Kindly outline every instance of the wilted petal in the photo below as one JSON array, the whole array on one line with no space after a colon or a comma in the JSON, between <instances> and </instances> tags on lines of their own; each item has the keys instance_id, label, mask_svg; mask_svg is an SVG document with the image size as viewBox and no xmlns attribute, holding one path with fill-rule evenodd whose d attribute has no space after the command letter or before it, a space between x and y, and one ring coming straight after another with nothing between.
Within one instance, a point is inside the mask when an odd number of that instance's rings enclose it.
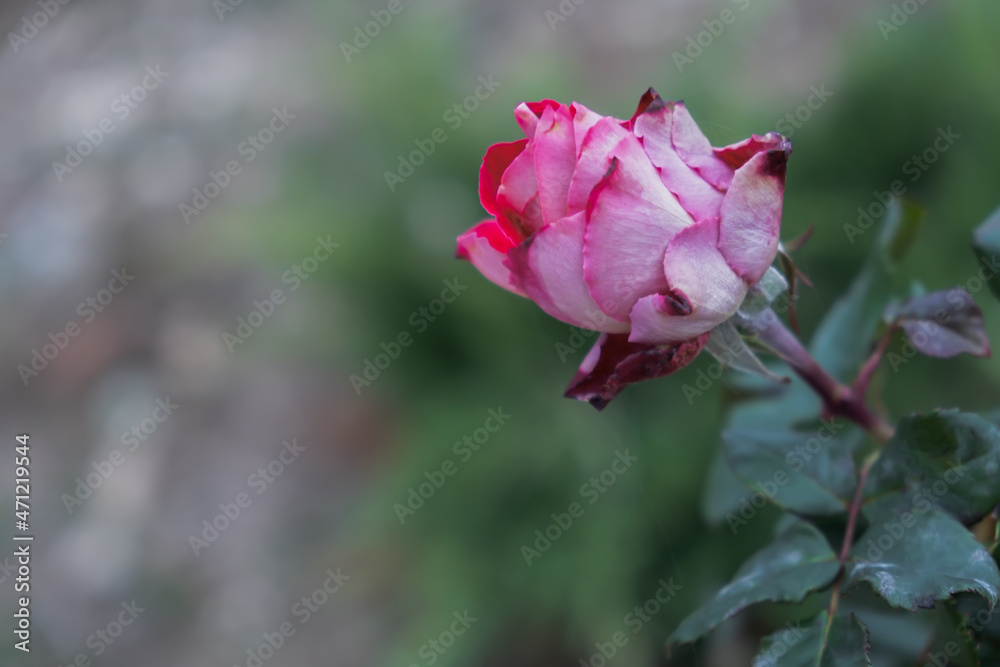
<instances>
[{"instance_id":1,"label":"wilted petal","mask_svg":"<svg viewBox=\"0 0 1000 667\"><path fill-rule=\"evenodd\" d=\"M752 157L736 173L721 206L719 248L734 271L749 284L755 284L766 271L776 256L779 240L786 165L791 149L791 145L784 141L778 148L759 153Z\"/></svg>"},{"instance_id":2,"label":"wilted petal","mask_svg":"<svg viewBox=\"0 0 1000 667\"><path fill-rule=\"evenodd\" d=\"M699 223L680 232L671 241L664 254L663 267L669 289L640 298L630 313L632 329L629 339L633 343L656 344L675 343L693 338L709 331L735 313L747 292L748 286L730 267L717 246L719 235L718 222L709 220Z\"/></svg>"},{"instance_id":3,"label":"wilted petal","mask_svg":"<svg viewBox=\"0 0 1000 667\"><path fill-rule=\"evenodd\" d=\"M663 254L671 238L681 230L692 224L693 220L661 182L656 170L646 156L637 138L629 133L613 150L614 158L608 173L594 189L587 210L588 222L584 250L584 273L592 295L600 307L614 318L625 321L634 304L641 297L667 287L662 268Z\"/></svg>"},{"instance_id":4,"label":"wilted petal","mask_svg":"<svg viewBox=\"0 0 1000 667\"><path fill-rule=\"evenodd\" d=\"M510 250L507 263L516 285L531 299L550 315L575 326L599 331L616 332L628 332L628 323L615 320L606 315L593 300L583 276L583 243L586 224L584 211L547 225L524 243Z\"/></svg>"},{"instance_id":5,"label":"wilted petal","mask_svg":"<svg viewBox=\"0 0 1000 667\"><path fill-rule=\"evenodd\" d=\"M488 220L480 223L467 232L458 237L456 254L457 258L469 260L488 280L520 296L526 296L522 290L515 285L510 271L504 263L507 252L514 247L515 240L510 237L496 220Z\"/></svg>"},{"instance_id":6,"label":"wilted petal","mask_svg":"<svg viewBox=\"0 0 1000 667\"><path fill-rule=\"evenodd\" d=\"M714 149L715 153L724 161L735 170L740 168L751 158L759 152L778 149L783 149L784 144L789 143L783 136L775 132L771 132L763 136L753 135L746 140L724 147Z\"/></svg>"},{"instance_id":7,"label":"wilted petal","mask_svg":"<svg viewBox=\"0 0 1000 667\"><path fill-rule=\"evenodd\" d=\"M564 396L588 402L600 411L629 384L662 377L673 373L687 365L698 355L708 339L707 333L692 340L668 347L657 347L630 343L625 334L610 334L604 333L597 341L584 360Z\"/></svg>"}]
</instances>

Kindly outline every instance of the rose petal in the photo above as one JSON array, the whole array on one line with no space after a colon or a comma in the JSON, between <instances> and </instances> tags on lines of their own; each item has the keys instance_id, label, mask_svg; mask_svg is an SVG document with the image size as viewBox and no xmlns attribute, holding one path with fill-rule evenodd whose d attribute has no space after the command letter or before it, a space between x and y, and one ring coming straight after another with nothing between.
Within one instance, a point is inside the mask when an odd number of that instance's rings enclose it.
<instances>
[{"instance_id":1,"label":"rose petal","mask_svg":"<svg viewBox=\"0 0 1000 667\"><path fill-rule=\"evenodd\" d=\"M574 135L574 123L568 108L564 106L556 108L547 107L542 114L534 136L534 151L539 199L543 220L548 223L566 216L569 187L576 163L576 147Z\"/></svg>"},{"instance_id":2,"label":"rose petal","mask_svg":"<svg viewBox=\"0 0 1000 667\"><path fill-rule=\"evenodd\" d=\"M515 117L519 125L529 140L533 138L537 127L538 122L545 108L550 107L557 108L563 105L553 100L546 99L538 102L523 102L517 105L515 109Z\"/></svg>"},{"instance_id":3,"label":"rose petal","mask_svg":"<svg viewBox=\"0 0 1000 667\"><path fill-rule=\"evenodd\" d=\"M522 290L516 286L510 271L504 263L508 251L514 247L514 239L510 238L496 220L488 220L480 223L457 238L456 257L469 261L490 281L520 296L526 296Z\"/></svg>"},{"instance_id":4,"label":"rose petal","mask_svg":"<svg viewBox=\"0 0 1000 667\"><path fill-rule=\"evenodd\" d=\"M586 209L591 193L598 184L608 173L614 148L629 134L613 117L603 117L589 129L581 144L581 152L569 187L567 213L572 214Z\"/></svg>"},{"instance_id":5,"label":"rose petal","mask_svg":"<svg viewBox=\"0 0 1000 667\"><path fill-rule=\"evenodd\" d=\"M724 147L714 149L715 153L725 162L734 169L739 169L751 158L759 152L776 149L783 149L783 145L789 142L783 136L775 132L770 132L763 136L753 135L749 138L740 142Z\"/></svg>"},{"instance_id":6,"label":"rose petal","mask_svg":"<svg viewBox=\"0 0 1000 667\"><path fill-rule=\"evenodd\" d=\"M659 170L662 182L677 197L681 204L696 221L718 217L724 193L706 180L680 157L674 147L673 136L675 104L664 102L658 95L644 105L644 110L633 117L633 131L642 141L644 149L651 161Z\"/></svg>"},{"instance_id":7,"label":"rose petal","mask_svg":"<svg viewBox=\"0 0 1000 667\"><path fill-rule=\"evenodd\" d=\"M616 319L624 321L639 298L667 287L662 268L663 254L671 238L694 221L662 183L635 135L628 134L612 151L615 157L607 174L592 192L587 211L588 222L584 248L584 273L593 298L604 311Z\"/></svg>"},{"instance_id":8,"label":"rose petal","mask_svg":"<svg viewBox=\"0 0 1000 667\"><path fill-rule=\"evenodd\" d=\"M503 175L496 193L496 201L501 213L507 217L513 225L519 229L521 234L526 237L539 229L544 224L540 208L534 156L534 143L529 141L522 152L514 158Z\"/></svg>"},{"instance_id":9,"label":"rose petal","mask_svg":"<svg viewBox=\"0 0 1000 667\"><path fill-rule=\"evenodd\" d=\"M786 166L791 150L790 144L784 142L777 148L756 154L738 170L721 206L719 248L735 272L751 285L757 282L774 260L778 249Z\"/></svg>"},{"instance_id":10,"label":"rose petal","mask_svg":"<svg viewBox=\"0 0 1000 667\"><path fill-rule=\"evenodd\" d=\"M707 181L721 190L727 189L733 176L733 169L716 155L708 140L701 131L682 102L673 102L672 115L672 143L677 154L686 164L697 172Z\"/></svg>"},{"instance_id":11,"label":"rose petal","mask_svg":"<svg viewBox=\"0 0 1000 667\"><path fill-rule=\"evenodd\" d=\"M525 242L509 251L507 263L515 285L549 314L572 325L594 330L620 333L629 331L629 324L609 318L593 301L583 275L583 242L586 225L585 212L580 212L547 225Z\"/></svg>"},{"instance_id":12,"label":"rose petal","mask_svg":"<svg viewBox=\"0 0 1000 667\"><path fill-rule=\"evenodd\" d=\"M707 342L708 334L665 348L630 343L625 334L610 334L604 333L598 340L585 358L564 396L588 402L600 411L629 384L662 377L673 373L687 365L695 358Z\"/></svg>"},{"instance_id":13,"label":"rose petal","mask_svg":"<svg viewBox=\"0 0 1000 667\"><path fill-rule=\"evenodd\" d=\"M708 220L683 230L672 239L664 254L663 268L671 292L653 294L638 300L630 314L632 329L629 339L633 343L656 344L675 343L693 338L709 331L735 313L746 294L748 286L731 268L717 247L719 235L718 221ZM683 299L685 307L683 311L677 305L678 299Z\"/></svg>"},{"instance_id":14,"label":"rose petal","mask_svg":"<svg viewBox=\"0 0 1000 667\"><path fill-rule=\"evenodd\" d=\"M524 150L527 140L523 139L514 142L494 144L488 148L480 169L479 192L482 205L490 214L496 215L500 212L496 199L496 194L500 184L502 176L515 158Z\"/></svg>"},{"instance_id":15,"label":"rose petal","mask_svg":"<svg viewBox=\"0 0 1000 667\"><path fill-rule=\"evenodd\" d=\"M576 147L576 157L579 159L583 149L583 144L587 134L591 128L599 122L604 117L592 111L586 107L574 101L570 106L570 112L573 119L574 129L574 135Z\"/></svg>"}]
</instances>

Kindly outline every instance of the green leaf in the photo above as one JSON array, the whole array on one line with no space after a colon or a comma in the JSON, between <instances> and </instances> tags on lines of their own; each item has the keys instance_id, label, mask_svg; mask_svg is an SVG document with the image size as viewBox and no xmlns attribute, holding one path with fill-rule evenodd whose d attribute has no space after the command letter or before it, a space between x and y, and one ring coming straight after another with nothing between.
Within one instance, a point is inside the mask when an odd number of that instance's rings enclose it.
<instances>
[{"instance_id":1,"label":"green leaf","mask_svg":"<svg viewBox=\"0 0 1000 667\"><path fill-rule=\"evenodd\" d=\"M790 624L781 630L763 638L759 650L752 663L752 667L818 667L823 645L828 616L824 610L809 627L804 629Z\"/></svg>"},{"instance_id":2,"label":"green leaf","mask_svg":"<svg viewBox=\"0 0 1000 667\"><path fill-rule=\"evenodd\" d=\"M835 617L827 636L828 614L824 610L806 630L791 625L763 639L760 650L752 663L753 667L871 667L869 632L854 614Z\"/></svg>"},{"instance_id":3,"label":"green leaf","mask_svg":"<svg viewBox=\"0 0 1000 667\"><path fill-rule=\"evenodd\" d=\"M836 556L820 532L810 524L798 523L748 560L737 572L733 580L719 591L715 597L687 618L668 639L669 643L690 642L706 634L726 620L747 607L764 601L785 602L800 602L810 593L831 584L840 569Z\"/></svg>"},{"instance_id":4,"label":"green leaf","mask_svg":"<svg viewBox=\"0 0 1000 667\"><path fill-rule=\"evenodd\" d=\"M990 345L985 331L982 313L966 290L956 288L910 298L887 310L887 316L901 325L911 345L917 350L931 357L947 358L963 353L981 357L990 357Z\"/></svg>"},{"instance_id":5,"label":"green leaf","mask_svg":"<svg viewBox=\"0 0 1000 667\"><path fill-rule=\"evenodd\" d=\"M866 357L880 321L883 310L890 300L892 294L891 277L897 263L903 258L923 220L925 213L921 207L895 199L883 222L879 242L846 293L831 308L820 324L811 341L810 350L818 362L834 377L842 382L849 381Z\"/></svg>"},{"instance_id":6,"label":"green leaf","mask_svg":"<svg viewBox=\"0 0 1000 667\"><path fill-rule=\"evenodd\" d=\"M945 513L935 510L897 515L894 511L886 510L873 514L869 528L853 546L846 566L844 585L845 591L866 580L876 593L892 606L912 610L932 607L935 600L942 600L962 591L973 592L983 596L993 607L1000 598L1000 572L990 555L963 526Z\"/></svg>"},{"instance_id":7,"label":"green leaf","mask_svg":"<svg viewBox=\"0 0 1000 667\"><path fill-rule=\"evenodd\" d=\"M975 523L1000 503L1000 427L977 415L952 409L907 416L900 421L896 434L886 446L870 472L864 493L870 498L902 492L913 507L927 507L934 504L949 512L964 524Z\"/></svg>"},{"instance_id":8,"label":"green leaf","mask_svg":"<svg viewBox=\"0 0 1000 667\"><path fill-rule=\"evenodd\" d=\"M808 516L845 514L856 487L856 474L850 447L835 436L846 426L846 422L835 420L825 423L815 432L803 432L790 430L737 428L725 431L722 435L727 459L733 472L745 485L769 498L772 502L789 511Z\"/></svg>"},{"instance_id":9,"label":"green leaf","mask_svg":"<svg viewBox=\"0 0 1000 667\"><path fill-rule=\"evenodd\" d=\"M826 648L820 663L821 667L872 667L870 656L870 637L868 628L852 613L849 617L843 616L837 616L834 620L827 638Z\"/></svg>"},{"instance_id":10,"label":"green leaf","mask_svg":"<svg viewBox=\"0 0 1000 667\"><path fill-rule=\"evenodd\" d=\"M980 261L989 271L989 283L994 293L1000 298L1000 260L998 256L1000 252L1000 208L998 208L990 216L974 233L974 250Z\"/></svg>"},{"instance_id":11,"label":"green leaf","mask_svg":"<svg viewBox=\"0 0 1000 667\"><path fill-rule=\"evenodd\" d=\"M725 458L724 453L721 448L716 451L710 466L701 506L703 515L709 524L716 525L728 520L730 527L735 534L737 525L742 524L742 519L733 524L733 517L739 518L738 514L743 507L749 505L752 492L734 475Z\"/></svg>"}]
</instances>

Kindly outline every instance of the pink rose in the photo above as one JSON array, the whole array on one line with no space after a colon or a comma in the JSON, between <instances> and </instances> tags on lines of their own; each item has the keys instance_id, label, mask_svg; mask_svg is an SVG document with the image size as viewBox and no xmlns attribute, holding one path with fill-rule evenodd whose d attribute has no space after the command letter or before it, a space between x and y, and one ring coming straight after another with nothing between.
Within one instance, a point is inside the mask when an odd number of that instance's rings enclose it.
<instances>
[{"instance_id":1,"label":"pink rose","mask_svg":"<svg viewBox=\"0 0 1000 667\"><path fill-rule=\"evenodd\" d=\"M786 162L792 145L778 133L756 136L724 148L712 148L681 102L665 102L651 89L644 94L634 115L627 121L596 114L576 102L568 106L550 100L519 104L514 113L527 138L489 147L480 170L480 199L491 216L458 238L457 255L472 262L491 282L532 300L551 315L571 325L603 332L566 394L603 407L627 384L668 374L691 362L704 346L710 331L735 313L748 291L773 263L778 247Z\"/></svg>"}]
</instances>

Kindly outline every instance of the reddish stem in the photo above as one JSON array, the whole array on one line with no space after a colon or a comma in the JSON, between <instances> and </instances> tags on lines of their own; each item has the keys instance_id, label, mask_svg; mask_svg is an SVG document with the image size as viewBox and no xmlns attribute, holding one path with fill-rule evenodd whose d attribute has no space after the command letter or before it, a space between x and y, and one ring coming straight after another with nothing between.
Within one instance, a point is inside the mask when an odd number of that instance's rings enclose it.
<instances>
[{"instance_id":1,"label":"reddish stem","mask_svg":"<svg viewBox=\"0 0 1000 667\"><path fill-rule=\"evenodd\" d=\"M754 323L768 321L759 327L759 340L766 345L788 364L822 399L826 410L829 414L842 417L855 422L871 434L875 439L884 444L891 439L893 432L891 425L870 410L864 402L864 396L836 380L825 371L772 311L766 311L764 315L771 314L766 319L761 317Z\"/></svg>"}]
</instances>

